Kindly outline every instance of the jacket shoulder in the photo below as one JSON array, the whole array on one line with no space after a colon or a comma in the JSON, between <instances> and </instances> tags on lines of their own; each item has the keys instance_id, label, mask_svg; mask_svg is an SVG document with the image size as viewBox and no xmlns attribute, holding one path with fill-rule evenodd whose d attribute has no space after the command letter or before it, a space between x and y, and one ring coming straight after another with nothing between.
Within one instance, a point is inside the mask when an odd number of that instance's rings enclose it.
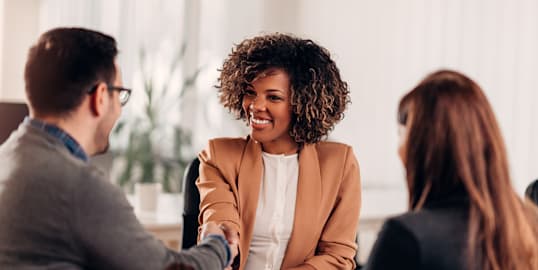
<instances>
[{"instance_id":1,"label":"jacket shoulder","mask_svg":"<svg viewBox=\"0 0 538 270\"><path fill-rule=\"evenodd\" d=\"M324 151L324 152L328 151L332 151L343 152L351 150L352 147L349 145L343 143L330 141L324 141L316 143L316 147L318 150L319 151Z\"/></svg>"},{"instance_id":2,"label":"jacket shoulder","mask_svg":"<svg viewBox=\"0 0 538 270\"><path fill-rule=\"evenodd\" d=\"M209 142L209 146L216 149L223 150L231 150L244 147L247 143L247 138L239 137L221 137L223 138L218 138L210 139Z\"/></svg>"},{"instance_id":3,"label":"jacket shoulder","mask_svg":"<svg viewBox=\"0 0 538 270\"><path fill-rule=\"evenodd\" d=\"M238 138L218 138L210 139L205 149L199 153L199 158L201 162L211 163L215 165L231 164L232 160L239 161L241 158L248 141L248 137L246 138L236 137Z\"/></svg>"},{"instance_id":4,"label":"jacket shoulder","mask_svg":"<svg viewBox=\"0 0 538 270\"><path fill-rule=\"evenodd\" d=\"M415 239L420 250L421 264L424 265L424 269L465 269L465 255L464 250L466 249L468 220L463 209L447 208L444 209L423 209L416 212L410 212L394 218L390 218L387 222L398 225Z\"/></svg>"},{"instance_id":5,"label":"jacket shoulder","mask_svg":"<svg viewBox=\"0 0 538 270\"><path fill-rule=\"evenodd\" d=\"M324 163L324 161L334 161L338 163L342 163L349 162L348 158L353 157L351 158L355 159L355 155L351 146L346 144L337 142L323 141L324 142L319 142L315 145L317 153L321 163Z\"/></svg>"},{"instance_id":6,"label":"jacket shoulder","mask_svg":"<svg viewBox=\"0 0 538 270\"><path fill-rule=\"evenodd\" d=\"M440 241L444 239L452 238L456 235L461 236L466 234L468 218L465 210L460 208L444 208L440 209L424 209L414 212L409 212L390 219L400 224L411 232L422 242L437 242L433 239ZM457 240L462 240L462 238Z\"/></svg>"},{"instance_id":7,"label":"jacket shoulder","mask_svg":"<svg viewBox=\"0 0 538 270\"><path fill-rule=\"evenodd\" d=\"M227 138L217 138L209 140L207 147L205 151L212 156L222 156L223 154L228 157L236 157L241 156L247 144L248 140L249 139L240 137L231 138L225 137Z\"/></svg>"}]
</instances>

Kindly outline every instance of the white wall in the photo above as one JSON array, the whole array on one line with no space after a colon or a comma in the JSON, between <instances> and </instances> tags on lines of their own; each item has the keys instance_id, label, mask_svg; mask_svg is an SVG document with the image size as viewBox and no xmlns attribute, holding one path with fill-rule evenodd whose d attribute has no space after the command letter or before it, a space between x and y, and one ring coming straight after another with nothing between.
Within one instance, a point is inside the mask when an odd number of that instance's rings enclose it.
<instances>
[{"instance_id":1,"label":"white wall","mask_svg":"<svg viewBox=\"0 0 538 270\"><path fill-rule=\"evenodd\" d=\"M538 169L532 157L538 153L538 144L534 138L538 130L538 80L535 74L538 68L538 2L529 0L512 1L465 0L349 1L302 0L299 17L299 32L305 36L314 38L333 52L344 77L350 83L353 103L344 121L334 132L333 137L353 144L362 166L362 173L365 186L396 186L402 183L402 171L396 156L396 136L395 119L397 103L400 97L428 73L439 68L453 68L468 74L482 86L494 108L504 134L510 158L514 183L520 193L532 179L538 177Z\"/></svg>"},{"instance_id":2,"label":"white wall","mask_svg":"<svg viewBox=\"0 0 538 270\"><path fill-rule=\"evenodd\" d=\"M23 70L26 58L29 47L35 42L37 35L38 21L38 12L39 0L22 0L16 1L2 0L2 5L3 9L1 10L2 18L0 35L2 42L1 50L0 87L0 99L12 101L25 101Z\"/></svg>"}]
</instances>

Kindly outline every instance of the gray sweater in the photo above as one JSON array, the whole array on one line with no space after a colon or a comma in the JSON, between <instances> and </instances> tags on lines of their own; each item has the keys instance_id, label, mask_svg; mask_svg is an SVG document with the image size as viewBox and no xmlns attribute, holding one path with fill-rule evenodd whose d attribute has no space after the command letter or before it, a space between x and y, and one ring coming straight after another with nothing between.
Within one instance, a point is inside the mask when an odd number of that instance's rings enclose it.
<instances>
[{"instance_id":1,"label":"gray sweater","mask_svg":"<svg viewBox=\"0 0 538 270\"><path fill-rule=\"evenodd\" d=\"M186 251L176 252L169 250L159 241L146 232L137 219L123 192L106 180L101 171L71 155L61 141L45 132L23 123L0 148L0 269L123 269L134 270L163 269L172 264L183 265L185 269L223 269L226 263L227 248L224 242L219 239L212 238L205 241L199 246ZM181 266L173 269L184 269Z\"/></svg>"}]
</instances>

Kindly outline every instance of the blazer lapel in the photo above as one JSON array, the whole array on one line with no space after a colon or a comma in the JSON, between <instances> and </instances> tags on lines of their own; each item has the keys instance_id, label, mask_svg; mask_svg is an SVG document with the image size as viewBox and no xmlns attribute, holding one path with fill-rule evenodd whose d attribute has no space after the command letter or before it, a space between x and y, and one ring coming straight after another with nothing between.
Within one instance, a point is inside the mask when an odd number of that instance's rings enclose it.
<instances>
[{"instance_id":1,"label":"blazer lapel","mask_svg":"<svg viewBox=\"0 0 538 270\"><path fill-rule=\"evenodd\" d=\"M296 199L294 223L290 240L287 247L287 251L283 261L282 268L292 267L302 263L303 258L305 258L311 250L306 250L304 246L312 246L313 243L308 243L313 241L317 242L319 237L312 237L320 234L315 231L316 226L312 226L312 222L320 222L318 216L321 203L322 192L321 177L318 155L314 144L308 144L303 147L299 154L299 175Z\"/></svg>"},{"instance_id":2,"label":"blazer lapel","mask_svg":"<svg viewBox=\"0 0 538 270\"><path fill-rule=\"evenodd\" d=\"M258 202L263 168L262 153L261 145L257 142L250 138L248 140L245 151L240 166L238 174L238 182L237 184L239 196L239 210L243 224L241 224L241 250L241 254L248 254L249 246L252 236ZM245 265L247 256L241 256L241 265Z\"/></svg>"}]
</instances>

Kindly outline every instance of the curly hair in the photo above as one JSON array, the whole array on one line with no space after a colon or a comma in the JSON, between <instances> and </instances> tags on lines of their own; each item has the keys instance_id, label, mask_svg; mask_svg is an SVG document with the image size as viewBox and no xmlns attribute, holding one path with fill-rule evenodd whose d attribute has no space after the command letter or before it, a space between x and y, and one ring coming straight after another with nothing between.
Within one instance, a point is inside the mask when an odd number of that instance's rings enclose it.
<instances>
[{"instance_id":1,"label":"curly hair","mask_svg":"<svg viewBox=\"0 0 538 270\"><path fill-rule=\"evenodd\" d=\"M239 119L247 121L247 114L243 111L242 104L245 88L262 73L271 68L283 69L290 78L290 83L292 115L292 122L289 132L290 136L299 144L306 144L318 142L328 135L336 123L343 119L346 107L350 102L349 92L347 83L341 80L339 71L328 50L318 45L311 40L278 33L274 33L247 39L236 45L223 64L217 86L221 103Z\"/></svg>"}]
</instances>

